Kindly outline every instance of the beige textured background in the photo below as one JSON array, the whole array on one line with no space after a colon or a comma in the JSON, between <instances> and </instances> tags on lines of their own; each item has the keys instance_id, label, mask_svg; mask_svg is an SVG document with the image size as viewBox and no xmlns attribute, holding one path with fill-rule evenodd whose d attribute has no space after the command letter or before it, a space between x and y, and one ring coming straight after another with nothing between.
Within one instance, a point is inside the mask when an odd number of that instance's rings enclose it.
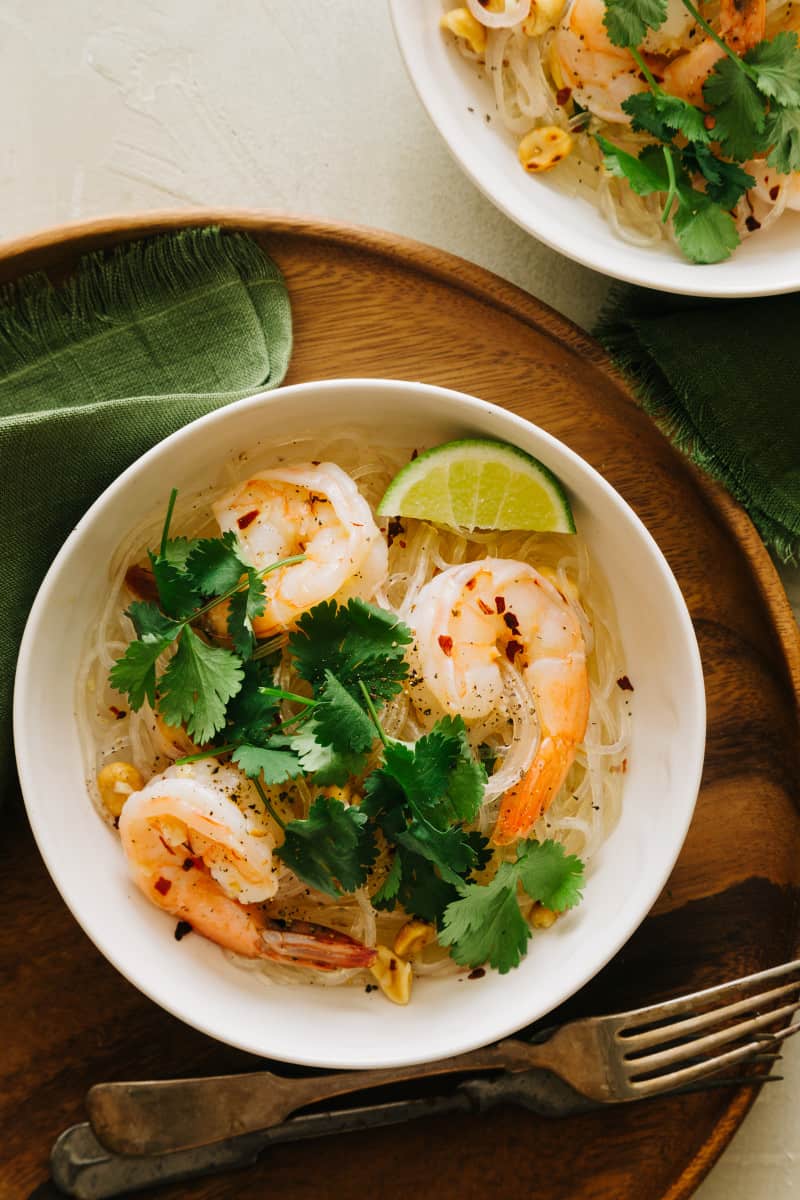
<instances>
[{"instance_id":1,"label":"beige textured background","mask_svg":"<svg viewBox=\"0 0 800 1200\"><path fill-rule=\"evenodd\" d=\"M517 283L581 324L590 326L609 289L607 281L540 246L495 210L462 175L422 111L399 59L383 0L75 0L0 0L0 236L7 238L82 217L197 204L263 207L288 213L325 217L386 228L453 251ZM800 1043L789 1043L785 1063L786 1082L767 1087L728 1151L698 1193L699 1200L791 1200L800 1194ZM800 584L797 572L783 573L798 612Z\"/></svg>"}]
</instances>

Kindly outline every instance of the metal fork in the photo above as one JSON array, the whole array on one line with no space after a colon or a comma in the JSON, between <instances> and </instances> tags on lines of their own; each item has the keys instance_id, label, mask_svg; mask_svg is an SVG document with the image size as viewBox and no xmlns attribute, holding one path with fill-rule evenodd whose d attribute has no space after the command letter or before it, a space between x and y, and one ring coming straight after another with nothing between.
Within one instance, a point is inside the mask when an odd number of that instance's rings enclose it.
<instances>
[{"instance_id":1,"label":"metal fork","mask_svg":"<svg viewBox=\"0 0 800 1200\"><path fill-rule=\"evenodd\" d=\"M86 1097L93 1132L107 1149L124 1154L156 1154L190 1148L277 1125L298 1110L335 1097L422 1078L481 1071L527 1071L537 1067L551 1071L584 1096L600 1104L626 1102L674 1090L749 1059L800 1030L800 1023L786 1023L800 1003L800 960L672 1000L618 1014L576 1020L533 1042L511 1039L449 1059L404 1067L289 1078L269 1072L179 1080L95 1084ZM733 1001L735 994L778 984ZM798 977L790 982L777 983L793 974Z\"/></svg>"}]
</instances>

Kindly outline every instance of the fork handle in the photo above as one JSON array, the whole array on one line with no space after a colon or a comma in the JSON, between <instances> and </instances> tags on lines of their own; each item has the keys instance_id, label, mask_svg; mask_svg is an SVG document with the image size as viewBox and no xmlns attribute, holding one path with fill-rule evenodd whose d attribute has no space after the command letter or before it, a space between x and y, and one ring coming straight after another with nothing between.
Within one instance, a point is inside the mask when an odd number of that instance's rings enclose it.
<instances>
[{"instance_id":1,"label":"fork handle","mask_svg":"<svg viewBox=\"0 0 800 1200\"><path fill-rule=\"evenodd\" d=\"M86 1097L91 1125L99 1141L109 1150L128 1155L158 1154L186 1149L273 1127L301 1108L339 1096L403 1082L457 1073L490 1070L519 1071L546 1064L545 1046L530 1045L511 1038L494 1045L437 1062L374 1070L345 1072L292 1079L267 1072L178 1080L104 1083L93 1086Z\"/></svg>"}]
</instances>

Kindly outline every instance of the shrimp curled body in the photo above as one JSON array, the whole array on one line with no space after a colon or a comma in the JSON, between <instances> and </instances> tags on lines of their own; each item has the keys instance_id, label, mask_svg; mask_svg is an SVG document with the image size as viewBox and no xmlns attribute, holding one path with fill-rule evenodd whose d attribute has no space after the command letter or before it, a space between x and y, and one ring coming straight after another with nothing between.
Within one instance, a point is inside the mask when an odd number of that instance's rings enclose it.
<instances>
[{"instance_id":1,"label":"shrimp curled body","mask_svg":"<svg viewBox=\"0 0 800 1200\"><path fill-rule=\"evenodd\" d=\"M430 693L446 712L461 715L468 723L486 718L503 704L508 664L521 675L531 694L539 724L539 742L532 761L521 779L504 794L492 840L503 845L525 836L561 788L587 727L589 692L585 646L578 618L563 594L546 578L525 562L489 558L445 569L421 589L410 619L415 631L420 674Z\"/></svg>"},{"instance_id":2,"label":"shrimp curled body","mask_svg":"<svg viewBox=\"0 0 800 1200\"><path fill-rule=\"evenodd\" d=\"M303 553L306 561L285 566L265 576L266 604L263 615L253 620L254 631L260 638L290 627L305 610L334 596L341 601L356 595L368 600L387 574L387 548L369 507L352 478L336 464L321 462L280 467L259 473L237 486L212 506L222 532L234 531L249 562L259 571L284 558ZM223 604L214 612L224 624Z\"/></svg>"},{"instance_id":3,"label":"shrimp curled body","mask_svg":"<svg viewBox=\"0 0 800 1200\"><path fill-rule=\"evenodd\" d=\"M147 899L216 944L248 958L263 958L321 970L369 966L374 961L375 951L341 932L308 923L271 920L261 906L278 891L278 875L272 854L275 843L273 827L263 811L253 784L237 769L210 758L194 763L172 766L127 798L118 822L122 846L134 880Z\"/></svg>"}]
</instances>

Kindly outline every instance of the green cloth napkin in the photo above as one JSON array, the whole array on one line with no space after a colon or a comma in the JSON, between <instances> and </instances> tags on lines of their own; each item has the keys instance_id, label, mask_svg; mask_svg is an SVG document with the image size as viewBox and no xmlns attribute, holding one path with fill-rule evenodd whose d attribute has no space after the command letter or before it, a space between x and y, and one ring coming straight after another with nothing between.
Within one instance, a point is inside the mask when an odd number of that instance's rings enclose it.
<instances>
[{"instance_id":1,"label":"green cloth napkin","mask_svg":"<svg viewBox=\"0 0 800 1200\"><path fill-rule=\"evenodd\" d=\"M725 486L745 508L768 545L782 561L795 564L800 558L800 294L745 301L695 301L636 290L612 302L596 333L649 412L680 449Z\"/></svg>"},{"instance_id":2,"label":"green cloth napkin","mask_svg":"<svg viewBox=\"0 0 800 1200\"><path fill-rule=\"evenodd\" d=\"M109 255L87 255L69 282L55 289L43 276L30 277L0 292L0 536L5 547L4 584L0 594L0 785L10 780L12 680L20 638L34 596L49 564L72 527L102 490L144 451L188 422L233 400L279 385L286 372L292 344L290 303L281 273L250 238L213 229L193 229L123 246Z\"/></svg>"}]
</instances>

